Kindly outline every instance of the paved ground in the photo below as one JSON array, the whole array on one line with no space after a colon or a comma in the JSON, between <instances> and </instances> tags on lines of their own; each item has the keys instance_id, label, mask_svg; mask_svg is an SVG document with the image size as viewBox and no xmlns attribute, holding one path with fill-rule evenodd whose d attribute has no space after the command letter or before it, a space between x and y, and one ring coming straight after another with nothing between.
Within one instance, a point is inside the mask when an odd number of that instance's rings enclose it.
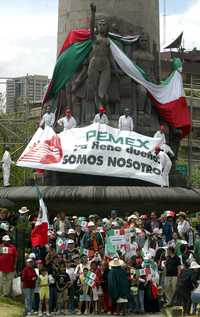
<instances>
[{"instance_id":1,"label":"paved ground","mask_svg":"<svg viewBox=\"0 0 200 317\"><path fill-rule=\"evenodd\" d=\"M160 314L154 314L136 315L137 314L126 315L129 317L129 316L132 317L155 317L153 316L158 317L162 317L166 316L162 313L158 313ZM103 317L114 316L112 315L95 315L91 314L89 315L85 315L89 317L90 316L96 316ZM50 315L54 317L54 316L57 317L63 317L64 315ZM79 315L66 315L64 316L72 317L77 316ZM45 314L44 316L46 316ZM82 314L81 316L83 316Z\"/></svg>"}]
</instances>

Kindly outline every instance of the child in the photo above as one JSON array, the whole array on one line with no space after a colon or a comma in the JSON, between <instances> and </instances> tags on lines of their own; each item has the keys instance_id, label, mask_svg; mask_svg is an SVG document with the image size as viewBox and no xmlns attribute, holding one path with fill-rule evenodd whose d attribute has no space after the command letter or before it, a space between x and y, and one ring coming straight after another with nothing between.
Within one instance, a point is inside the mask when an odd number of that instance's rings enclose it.
<instances>
[{"instance_id":1,"label":"child","mask_svg":"<svg viewBox=\"0 0 200 317\"><path fill-rule=\"evenodd\" d=\"M82 308L84 301L85 303L85 310L84 314L86 315L88 314L90 310L90 306L91 298L89 294L90 290L90 288L88 284L87 284L85 280L88 272L88 268L84 268L83 271L83 273L80 273L78 283L79 288L80 286L80 292L79 305L77 314L80 315L82 314Z\"/></svg>"},{"instance_id":2,"label":"child","mask_svg":"<svg viewBox=\"0 0 200 317\"><path fill-rule=\"evenodd\" d=\"M66 260L66 272L69 276L70 277L71 285L68 290L69 294L69 312L73 314L75 310L75 280L76 282L75 267L74 269L73 264L70 260Z\"/></svg>"},{"instance_id":3,"label":"child","mask_svg":"<svg viewBox=\"0 0 200 317\"><path fill-rule=\"evenodd\" d=\"M39 279L39 291L40 297L39 312L39 316L42 316L42 312L43 302L46 309L46 315L49 316L50 316L49 309L49 287L48 274L47 269L43 268L42 268L40 272Z\"/></svg>"},{"instance_id":4,"label":"child","mask_svg":"<svg viewBox=\"0 0 200 317\"><path fill-rule=\"evenodd\" d=\"M60 265L60 272L57 274L56 279L57 297L58 314L65 313L63 314L67 313L68 299L68 288L72 285L70 279L69 275L66 272L66 267L65 262L61 262ZM63 306L64 312L62 309Z\"/></svg>"}]
</instances>

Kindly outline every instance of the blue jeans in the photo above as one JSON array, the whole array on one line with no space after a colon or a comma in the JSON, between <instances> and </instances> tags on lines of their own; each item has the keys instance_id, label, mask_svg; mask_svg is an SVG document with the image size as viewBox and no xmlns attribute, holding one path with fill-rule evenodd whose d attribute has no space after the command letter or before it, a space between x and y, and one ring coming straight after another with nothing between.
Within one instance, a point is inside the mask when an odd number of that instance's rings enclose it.
<instances>
[{"instance_id":1,"label":"blue jeans","mask_svg":"<svg viewBox=\"0 0 200 317\"><path fill-rule=\"evenodd\" d=\"M191 298L192 303L196 304L200 304L200 293L195 292L197 293L193 292L192 291Z\"/></svg>"},{"instance_id":2,"label":"blue jeans","mask_svg":"<svg viewBox=\"0 0 200 317\"><path fill-rule=\"evenodd\" d=\"M39 293L34 293L33 309L36 313L37 311L38 313L39 307L40 298Z\"/></svg>"},{"instance_id":3,"label":"blue jeans","mask_svg":"<svg viewBox=\"0 0 200 317\"><path fill-rule=\"evenodd\" d=\"M138 294L136 295L134 295L135 309L136 312L142 312L143 314L144 310L144 290L138 290Z\"/></svg>"},{"instance_id":4,"label":"blue jeans","mask_svg":"<svg viewBox=\"0 0 200 317\"><path fill-rule=\"evenodd\" d=\"M23 290L25 301L25 308L27 313L31 313L32 311L33 305L33 301L34 289L28 288L24 288Z\"/></svg>"},{"instance_id":5,"label":"blue jeans","mask_svg":"<svg viewBox=\"0 0 200 317\"><path fill-rule=\"evenodd\" d=\"M54 285L50 285L49 289L50 293L49 304L49 308L50 312L56 311L57 305L57 290L55 285L53 284Z\"/></svg>"},{"instance_id":6,"label":"blue jeans","mask_svg":"<svg viewBox=\"0 0 200 317\"><path fill-rule=\"evenodd\" d=\"M75 306L74 301L75 303L75 298L74 300L75 294L75 287L73 284L68 290L69 294L68 292L69 296L69 310L70 312L74 312Z\"/></svg>"}]
</instances>

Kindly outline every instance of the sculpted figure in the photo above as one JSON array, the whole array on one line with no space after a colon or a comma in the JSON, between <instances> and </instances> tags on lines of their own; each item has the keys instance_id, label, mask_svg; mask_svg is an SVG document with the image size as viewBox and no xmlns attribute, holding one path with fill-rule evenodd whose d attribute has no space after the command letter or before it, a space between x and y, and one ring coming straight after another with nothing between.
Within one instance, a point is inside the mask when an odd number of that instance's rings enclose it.
<instances>
[{"instance_id":1,"label":"sculpted figure","mask_svg":"<svg viewBox=\"0 0 200 317\"><path fill-rule=\"evenodd\" d=\"M107 21L104 19L99 20L97 26L97 34L95 34L95 20L96 6L93 4L91 4L91 26L90 24L91 32L91 36L94 41L93 49L89 64L88 71L87 96L88 100L95 99L96 106L100 104L98 103L107 101L107 94L110 83L111 77L111 58L110 45L108 37L108 33L109 29Z\"/></svg>"},{"instance_id":2,"label":"sculpted figure","mask_svg":"<svg viewBox=\"0 0 200 317\"><path fill-rule=\"evenodd\" d=\"M136 84L136 93L137 115L137 121L138 131L142 131L143 127L147 125L147 130L144 132L148 135L159 128L159 124L158 115L154 108L152 107L151 102L148 97L146 89L140 84ZM148 79L155 82L155 60L154 56L150 53L150 41L148 33L142 33L138 41L137 49L133 51L133 58L134 62L144 70L148 76ZM148 128L147 124L150 127Z\"/></svg>"}]
</instances>

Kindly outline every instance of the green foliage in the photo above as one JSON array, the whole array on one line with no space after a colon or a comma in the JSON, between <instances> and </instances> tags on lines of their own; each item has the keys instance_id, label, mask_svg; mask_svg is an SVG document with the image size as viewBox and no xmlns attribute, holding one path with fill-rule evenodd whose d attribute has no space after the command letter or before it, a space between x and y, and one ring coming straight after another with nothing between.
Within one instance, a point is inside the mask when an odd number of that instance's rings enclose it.
<instances>
[{"instance_id":1,"label":"green foliage","mask_svg":"<svg viewBox=\"0 0 200 317\"><path fill-rule=\"evenodd\" d=\"M4 144L10 144L10 151L12 159L15 163L20 156L33 135L38 125L38 119L36 118L25 120L25 113L19 113L15 114L1 114L0 119L0 161L4 151ZM23 168L13 165L11 169L11 175L10 182L12 186L23 186L27 180L32 174L33 170L27 168ZM2 173L0 170L0 187L2 183Z\"/></svg>"},{"instance_id":2,"label":"green foliage","mask_svg":"<svg viewBox=\"0 0 200 317\"><path fill-rule=\"evenodd\" d=\"M195 168L192 174L191 181L192 186L197 187L195 188L200 188L200 166L197 168Z\"/></svg>"}]
</instances>

